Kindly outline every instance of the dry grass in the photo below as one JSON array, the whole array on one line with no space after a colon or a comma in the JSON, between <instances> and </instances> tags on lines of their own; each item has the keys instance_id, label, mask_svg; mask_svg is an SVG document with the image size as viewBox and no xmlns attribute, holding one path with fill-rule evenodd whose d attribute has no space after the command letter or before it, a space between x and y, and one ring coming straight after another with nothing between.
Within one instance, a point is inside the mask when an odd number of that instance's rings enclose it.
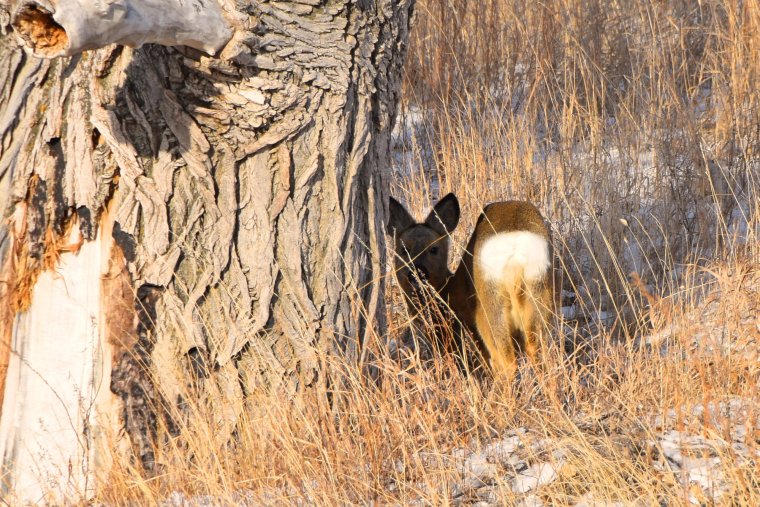
<instances>
[{"instance_id":1,"label":"dry grass","mask_svg":"<svg viewBox=\"0 0 760 507\"><path fill-rule=\"evenodd\" d=\"M709 448L685 446L683 453L707 454L721 459L713 473L720 474L730 486L721 498L737 505L757 504L760 476L748 459L734 451L736 443L755 456L760 452L757 339L756 322L745 322L746 316L757 316L760 272L756 269L725 270L705 277L704 283L716 285L707 292L722 297L703 299L696 284L673 302L667 324L675 331L656 342L663 352L613 343L607 333L596 334L595 359L587 362L551 343L539 371L524 365L517 385L480 383L456 374L452 362L440 358L433 367L403 370L386 355L378 360L384 379L376 386L339 361L331 365L345 374L340 388L322 386L288 401L275 393L258 392L233 409L241 414L233 444L226 439L225 418L215 403L192 405L184 416L194 423L182 429L182 437L169 438L158 457L163 469L157 478L147 479L124 463L118 463L99 494L105 504L156 503L177 491L208 498L211 504L304 504L335 505L376 503L446 505L456 496L467 504L486 492L506 504L524 498L511 489L519 464L496 460L489 489L478 489L465 455L513 435L521 444L515 455L525 464L554 463L560 478L538 491L546 504L565 504L591 491L597 499L675 505L683 503L689 494L710 494L683 483L684 475L662 458L664 434L677 429L686 438L705 438ZM726 343L728 336L733 349L717 348L713 339L693 340L702 333ZM695 323L692 310L711 315L709 322Z\"/></svg>"},{"instance_id":2,"label":"dry grass","mask_svg":"<svg viewBox=\"0 0 760 507\"><path fill-rule=\"evenodd\" d=\"M456 259L484 202L513 198L533 200L552 223L566 307L538 370L524 366L516 384L483 383L455 374L449 358L439 358L431 368L403 369L383 352L387 337L377 336L378 386L335 358L320 358L343 375L341 384L323 385L287 400L276 392L259 392L225 411L240 414L232 441L225 437L229 421L217 403L194 403L176 419L196 421L159 449L160 475L149 479L126 463L118 463L97 495L104 504L156 503L178 491L188 495L208 495L212 505L248 501L252 504L468 504L487 492L496 504L516 504L527 497L513 491L517 462L556 464L557 480L532 492L548 505L571 504L584 495L629 504L679 505L693 501L711 504L713 492L697 484L667 456L668 436L679 435L683 457L714 460L713 474L726 484L717 504L760 505L759 381L760 307L760 3L751 0L607 2L571 0L546 2L421 0L410 51L392 191L420 215L439 195L455 190L463 206L463 225L454 233ZM513 462L494 459L487 488L478 488L466 455L510 436L520 442ZM397 293L390 291L391 335L399 334L405 321Z\"/></svg>"}]
</instances>

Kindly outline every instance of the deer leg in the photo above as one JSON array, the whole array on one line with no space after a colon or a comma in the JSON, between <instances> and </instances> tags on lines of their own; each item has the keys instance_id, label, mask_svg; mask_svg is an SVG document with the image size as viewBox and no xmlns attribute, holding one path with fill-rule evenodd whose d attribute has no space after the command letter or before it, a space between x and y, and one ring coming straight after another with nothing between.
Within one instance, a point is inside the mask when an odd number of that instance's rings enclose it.
<instances>
[{"instance_id":1,"label":"deer leg","mask_svg":"<svg viewBox=\"0 0 760 507\"><path fill-rule=\"evenodd\" d=\"M503 376L509 379L514 377L516 370L516 356L514 346L512 342L510 326L506 318L504 305L496 298L489 298L488 301L482 301L476 313L476 325L480 336L489 354L491 367L495 375Z\"/></svg>"},{"instance_id":2,"label":"deer leg","mask_svg":"<svg viewBox=\"0 0 760 507\"><path fill-rule=\"evenodd\" d=\"M551 302L551 293L546 287L541 287L529 294L524 303L524 309L521 313L522 317L521 327L525 338L525 343L524 350L529 359L534 362L538 361L543 339L545 326L547 325L550 309L549 305Z\"/></svg>"},{"instance_id":3,"label":"deer leg","mask_svg":"<svg viewBox=\"0 0 760 507\"><path fill-rule=\"evenodd\" d=\"M523 349L525 354L531 362L537 362L540 344L539 343L540 323L533 301L522 301L520 316L520 327L523 333L524 338Z\"/></svg>"}]
</instances>

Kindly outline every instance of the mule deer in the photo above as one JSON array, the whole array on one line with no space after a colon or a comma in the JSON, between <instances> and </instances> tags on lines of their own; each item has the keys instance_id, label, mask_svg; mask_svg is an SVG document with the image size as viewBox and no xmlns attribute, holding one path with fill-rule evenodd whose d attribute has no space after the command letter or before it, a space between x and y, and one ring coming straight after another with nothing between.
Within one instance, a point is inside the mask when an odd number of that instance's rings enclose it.
<instances>
[{"instance_id":1,"label":"mule deer","mask_svg":"<svg viewBox=\"0 0 760 507\"><path fill-rule=\"evenodd\" d=\"M519 349L534 361L537 356L541 331L551 312L552 304L552 257L549 231L539 210L528 202L514 201L496 202L486 206L480 216L457 269L453 274L448 270L449 236L459 222L460 212L457 198L449 193L437 203L423 223L417 222L397 200L390 198L390 216L387 228L389 234L395 234L395 270L407 304L412 315L418 315L422 282L427 282L476 340L479 349L495 374L513 375L516 367L516 353ZM465 354L462 333L457 333L459 342L455 347L460 354ZM450 351L452 347L438 343L442 348Z\"/></svg>"}]
</instances>

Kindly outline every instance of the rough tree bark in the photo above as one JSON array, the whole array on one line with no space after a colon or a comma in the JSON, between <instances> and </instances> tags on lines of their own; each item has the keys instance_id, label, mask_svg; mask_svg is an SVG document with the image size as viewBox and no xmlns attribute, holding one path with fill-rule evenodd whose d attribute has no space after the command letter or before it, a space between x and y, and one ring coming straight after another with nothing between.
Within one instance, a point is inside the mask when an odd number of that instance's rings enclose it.
<instances>
[{"instance_id":1,"label":"rough tree bark","mask_svg":"<svg viewBox=\"0 0 760 507\"><path fill-rule=\"evenodd\" d=\"M299 0L288 2L247 2L221 1L235 34L216 59L192 49L145 45L136 49L114 45L68 58L38 59L22 47L9 24L18 5L0 5L0 23L9 34L0 39L0 203L6 219L0 227L0 258L3 268L0 367L8 370L0 429L4 492L15 491L23 499L37 499L46 489L64 486L69 494L86 492L91 472L108 459L97 443L115 427L126 429L131 450L147 469L154 467L155 404L177 402L182 396L182 374L194 375L206 393L242 399L248 389L275 388L293 392L315 381L320 371L319 351L355 359L373 328L383 327L384 210L390 131L395 114L413 0ZM225 428L233 428L238 414L219 410ZM38 414L45 402L59 407L43 418ZM43 439L57 431L55 451Z\"/></svg>"}]
</instances>

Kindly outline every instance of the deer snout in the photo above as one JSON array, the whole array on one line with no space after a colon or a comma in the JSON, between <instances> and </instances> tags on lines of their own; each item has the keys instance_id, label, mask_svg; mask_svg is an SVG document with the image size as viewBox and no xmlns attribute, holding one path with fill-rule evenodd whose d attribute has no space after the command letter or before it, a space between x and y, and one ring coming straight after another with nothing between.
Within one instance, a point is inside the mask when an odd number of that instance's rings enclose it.
<instances>
[{"instance_id":1,"label":"deer snout","mask_svg":"<svg viewBox=\"0 0 760 507\"><path fill-rule=\"evenodd\" d=\"M413 265L412 269L408 270L407 276L409 283L413 286L417 286L421 282L425 282L429 280L430 273L429 273L428 269L423 266Z\"/></svg>"}]
</instances>

